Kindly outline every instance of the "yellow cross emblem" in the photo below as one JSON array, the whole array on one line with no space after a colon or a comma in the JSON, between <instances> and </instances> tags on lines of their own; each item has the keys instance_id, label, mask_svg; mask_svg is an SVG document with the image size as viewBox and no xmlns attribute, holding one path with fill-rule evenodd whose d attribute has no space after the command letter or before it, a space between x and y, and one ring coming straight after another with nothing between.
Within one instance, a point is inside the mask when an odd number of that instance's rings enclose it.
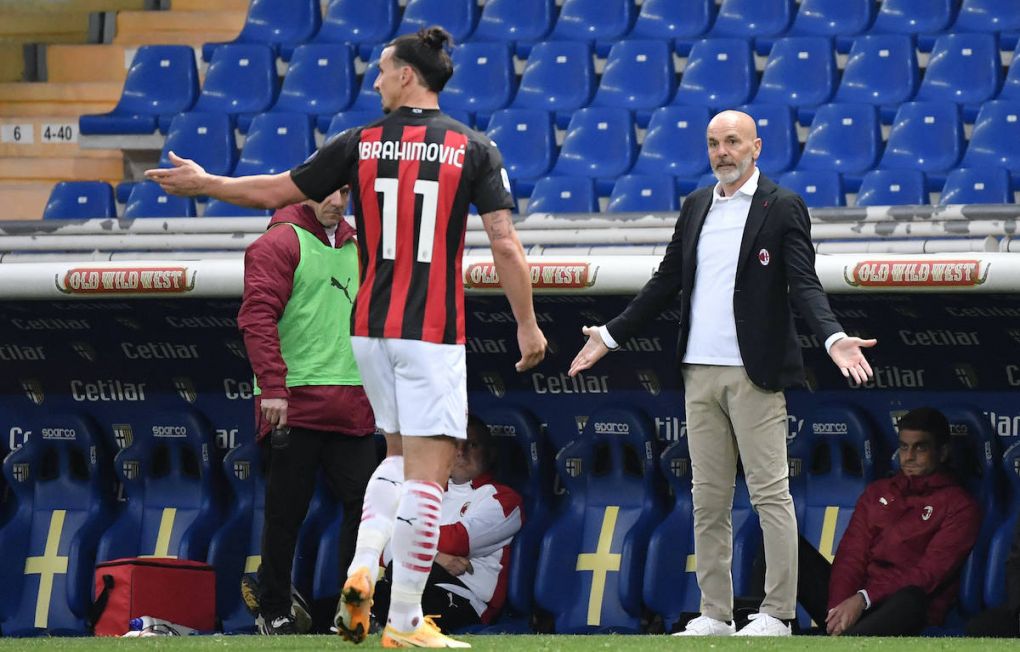
<instances>
[{"instance_id":1,"label":"yellow cross emblem","mask_svg":"<svg viewBox=\"0 0 1020 652\"><path fill-rule=\"evenodd\" d=\"M50 522L43 555L27 557L25 561L25 574L40 574L40 581L37 599L34 626L38 628L46 628L48 624L48 618L55 574L67 574L68 556L58 556L59 545L66 514L66 510L54 510L51 514Z\"/></svg>"},{"instance_id":2,"label":"yellow cross emblem","mask_svg":"<svg viewBox=\"0 0 1020 652\"><path fill-rule=\"evenodd\" d=\"M620 506L606 506L597 545L596 553L582 553L578 555L576 567L576 571L593 571L593 576L588 606L587 625L600 626L602 606L607 576L609 572L619 572L621 559L620 553L611 553L611 547Z\"/></svg>"}]
</instances>

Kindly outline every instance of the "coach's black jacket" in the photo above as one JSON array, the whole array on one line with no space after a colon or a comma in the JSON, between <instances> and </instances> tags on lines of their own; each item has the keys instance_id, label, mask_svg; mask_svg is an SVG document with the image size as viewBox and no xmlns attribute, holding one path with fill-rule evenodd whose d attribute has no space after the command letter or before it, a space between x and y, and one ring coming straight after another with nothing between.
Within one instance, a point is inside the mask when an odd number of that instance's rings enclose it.
<instances>
[{"instance_id":1,"label":"coach's black jacket","mask_svg":"<svg viewBox=\"0 0 1020 652\"><path fill-rule=\"evenodd\" d=\"M803 360L794 327L791 300L821 342L842 329L832 312L814 268L815 258L810 236L810 224L807 209L800 196L760 175L746 222L739 252L734 289L733 304L739 350L748 376L755 385L768 390L776 390L804 383ZM621 344L639 332L643 325L655 317L680 293L682 306L677 351L678 369L684 357L688 341L692 291L695 279L698 239L712 201L713 186L694 191L684 202L672 239L656 272L623 312L607 324L610 335Z\"/></svg>"}]
</instances>

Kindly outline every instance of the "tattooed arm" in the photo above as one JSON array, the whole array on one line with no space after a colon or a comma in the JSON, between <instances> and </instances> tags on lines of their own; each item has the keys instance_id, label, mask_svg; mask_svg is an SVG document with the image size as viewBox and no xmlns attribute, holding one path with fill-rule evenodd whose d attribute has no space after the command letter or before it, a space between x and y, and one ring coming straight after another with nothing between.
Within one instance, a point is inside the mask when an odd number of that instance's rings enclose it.
<instances>
[{"instance_id":1,"label":"tattooed arm","mask_svg":"<svg viewBox=\"0 0 1020 652\"><path fill-rule=\"evenodd\" d=\"M512 223L510 210L502 209L481 215L491 246L495 268L518 325L518 343L522 355L521 359L515 366L518 371L524 371L538 364L544 358L546 347L546 340L538 326L533 306L530 271L522 247Z\"/></svg>"}]
</instances>

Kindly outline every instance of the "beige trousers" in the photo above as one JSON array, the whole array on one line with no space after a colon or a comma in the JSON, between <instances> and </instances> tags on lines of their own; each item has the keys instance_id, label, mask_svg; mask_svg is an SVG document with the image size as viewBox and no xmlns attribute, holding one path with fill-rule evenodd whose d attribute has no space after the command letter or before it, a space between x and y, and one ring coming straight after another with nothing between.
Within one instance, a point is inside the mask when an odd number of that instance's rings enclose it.
<instances>
[{"instance_id":1,"label":"beige trousers","mask_svg":"<svg viewBox=\"0 0 1020 652\"><path fill-rule=\"evenodd\" d=\"M762 529L766 564L765 595L760 611L781 619L795 618L796 605L798 533L793 503L789 490L786 439L788 430L785 396L781 391L765 391L751 382L742 366L683 365L687 434L692 464L696 573L701 594L701 614L722 621L732 621L733 604L732 565L732 509L738 453L742 462L752 505L759 516Z\"/></svg>"}]
</instances>

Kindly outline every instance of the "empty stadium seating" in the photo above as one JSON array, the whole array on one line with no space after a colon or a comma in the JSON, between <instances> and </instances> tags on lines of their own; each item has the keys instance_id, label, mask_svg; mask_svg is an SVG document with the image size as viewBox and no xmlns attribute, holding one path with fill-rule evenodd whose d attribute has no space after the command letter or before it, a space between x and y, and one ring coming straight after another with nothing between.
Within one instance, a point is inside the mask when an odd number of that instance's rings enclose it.
<instances>
[{"instance_id":1,"label":"empty stadium seating","mask_svg":"<svg viewBox=\"0 0 1020 652\"><path fill-rule=\"evenodd\" d=\"M461 45L454 51L454 74L447 83L440 97L440 106L446 112L461 111L471 115L480 114L480 128L484 128L492 112L507 106L515 91L515 81L512 54L508 45L501 42L472 42Z\"/></svg>"},{"instance_id":2,"label":"empty stadium seating","mask_svg":"<svg viewBox=\"0 0 1020 652\"><path fill-rule=\"evenodd\" d=\"M175 196L166 194L157 183L149 181L144 181L134 185L129 195L123 215L123 219L170 217L193 217L197 214L195 200L190 197Z\"/></svg>"},{"instance_id":3,"label":"empty stadium seating","mask_svg":"<svg viewBox=\"0 0 1020 652\"><path fill-rule=\"evenodd\" d=\"M802 196L807 206L812 207L845 206L846 202L841 175L837 172L830 170L794 170L781 174L777 183L793 190Z\"/></svg>"},{"instance_id":4,"label":"empty stadium seating","mask_svg":"<svg viewBox=\"0 0 1020 652\"><path fill-rule=\"evenodd\" d=\"M527 213L581 213L598 211L598 201L593 180L587 177L573 177L543 177L536 182L527 207Z\"/></svg>"},{"instance_id":5,"label":"empty stadium seating","mask_svg":"<svg viewBox=\"0 0 1020 652\"><path fill-rule=\"evenodd\" d=\"M967 149L961 162L961 167L982 168L998 167L1007 169L1013 176L1013 184L1016 185L1016 176L1020 171L1020 149L1017 148L1020 143L1020 101L996 100L986 102L978 113Z\"/></svg>"},{"instance_id":6,"label":"empty stadium seating","mask_svg":"<svg viewBox=\"0 0 1020 652\"><path fill-rule=\"evenodd\" d=\"M54 185L43 213L43 219L83 219L116 217L116 208L113 190L111 184L101 181L63 181Z\"/></svg>"},{"instance_id":7,"label":"empty stadium seating","mask_svg":"<svg viewBox=\"0 0 1020 652\"><path fill-rule=\"evenodd\" d=\"M326 141L348 129L369 124L383 116L382 109L378 107L373 110L353 110L340 113L333 116L324 124L321 118L318 124L319 128L326 136Z\"/></svg>"},{"instance_id":8,"label":"empty stadium seating","mask_svg":"<svg viewBox=\"0 0 1020 652\"><path fill-rule=\"evenodd\" d=\"M939 199L939 205L974 203L978 204L1013 203L1013 194L1011 190L1010 175L1007 170L1000 168L972 168L960 167L949 173Z\"/></svg>"},{"instance_id":9,"label":"empty stadium seating","mask_svg":"<svg viewBox=\"0 0 1020 652\"><path fill-rule=\"evenodd\" d=\"M216 112L229 114L235 119L242 117L242 131L246 130L252 116L270 108L276 98L278 87L274 51L266 44L229 44L220 47L213 53L199 97L192 110L197 111Z\"/></svg>"},{"instance_id":10,"label":"empty stadium seating","mask_svg":"<svg viewBox=\"0 0 1020 652\"><path fill-rule=\"evenodd\" d=\"M159 162L159 167L170 167L169 153L173 151L176 155L193 160L211 174L228 175L232 172L236 164L238 155L234 133L229 116L224 113L209 113L196 111L179 114L173 118L169 126Z\"/></svg>"},{"instance_id":11,"label":"empty stadium seating","mask_svg":"<svg viewBox=\"0 0 1020 652\"><path fill-rule=\"evenodd\" d=\"M981 103L994 97L998 92L1001 79L1001 66L996 37L990 34L946 34L937 38L917 94L919 100L951 101L962 105L965 119L969 122L974 118Z\"/></svg>"},{"instance_id":12,"label":"empty stadium seating","mask_svg":"<svg viewBox=\"0 0 1020 652\"><path fill-rule=\"evenodd\" d=\"M558 125L565 128L573 112L587 105L592 96L595 86L595 76L591 46L581 42L554 42L547 41L537 45L532 49L521 78L520 85L511 106L522 108L533 108L556 112Z\"/></svg>"},{"instance_id":13,"label":"empty stadium seating","mask_svg":"<svg viewBox=\"0 0 1020 652\"><path fill-rule=\"evenodd\" d=\"M831 44L827 38L818 36L780 38L772 47L755 97L754 102L791 105L801 110L801 123L810 123L814 107L829 100L836 86L836 66Z\"/></svg>"},{"instance_id":14,"label":"empty stadium seating","mask_svg":"<svg viewBox=\"0 0 1020 652\"><path fill-rule=\"evenodd\" d=\"M556 14L555 0L490 0L483 5L477 28L472 35L472 40L483 41L501 41L515 44L517 54L525 58L534 43L544 38L551 28Z\"/></svg>"},{"instance_id":15,"label":"empty stadium seating","mask_svg":"<svg viewBox=\"0 0 1020 652\"><path fill-rule=\"evenodd\" d=\"M632 171L641 174L669 174L678 178L681 188L685 194L695 187L698 178L710 168L705 143L705 134L710 116L708 109L694 106L668 106L657 109L652 115L638 156Z\"/></svg>"},{"instance_id":16,"label":"empty stadium seating","mask_svg":"<svg viewBox=\"0 0 1020 652\"><path fill-rule=\"evenodd\" d=\"M952 103L926 102L908 102L902 104L897 112L879 167L889 169L911 169L928 174L933 187L941 188L945 180L945 175L959 162L964 146L964 128L958 106Z\"/></svg>"},{"instance_id":17,"label":"empty stadium seating","mask_svg":"<svg viewBox=\"0 0 1020 652\"><path fill-rule=\"evenodd\" d=\"M673 212L679 207L676 186L673 176L658 174L627 174L618 178L611 192L606 212Z\"/></svg>"},{"instance_id":18,"label":"empty stadium seating","mask_svg":"<svg viewBox=\"0 0 1020 652\"><path fill-rule=\"evenodd\" d=\"M489 122L487 133L500 149L505 167L509 176L517 185L518 192L529 196L535 180L548 172L555 158L556 152L554 127L551 114L545 111L533 109L505 109L495 112Z\"/></svg>"},{"instance_id":19,"label":"empty stadium seating","mask_svg":"<svg viewBox=\"0 0 1020 652\"><path fill-rule=\"evenodd\" d=\"M882 146L878 113L873 106L862 104L828 104L819 108L811 125L798 166L799 170L829 170L844 174L844 181L855 190L862 175L873 167L878 160Z\"/></svg>"},{"instance_id":20,"label":"empty stadium seating","mask_svg":"<svg viewBox=\"0 0 1020 652\"><path fill-rule=\"evenodd\" d=\"M272 109L275 112L285 112L304 113L310 116L329 119L335 114L346 109L352 101L356 84L353 53L350 47L344 44L317 43L300 45L294 51L278 97Z\"/></svg>"},{"instance_id":21,"label":"empty stadium seating","mask_svg":"<svg viewBox=\"0 0 1020 652\"><path fill-rule=\"evenodd\" d=\"M5 563L0 566L0 576L4 589L0 594L0 625L5 636L85 635L92 600L93 578L97 544L113 516L113 478L109 458L95 423L78 415L40 412L30 416L8 413L4 415L5 430L25 430L27 438L24 444L4 458L3 472L15 500L15 512L0 531L0 546L4 551Z\"/></svg>"},{"instance_id":22,"label":"empty stadium seating","mask_svg":"<svg viewBox=\"0 0 1020 652\"><path fill-rule=\"evenodd\" d=\"M856 198L856 205L861 206L883 206L887 205L928 204L928 196L927 183L924 173L914 169L883 169L869 171L864 176Z\"/></svg>"},{"instance_id":23,"label":"empty stadium seating","mask_svg":"<svg viewBox=\"0 0 1020 652\"><path fill-rule=\"evenodd\" d=\"M616 177L629 171L634 161L637 149L634 122L630 112L625 109L608 107L588 107L575 112L569 123L559 155L552 171L554 175L571 176L586 176L596 178L600 194L607 194L611 189Z\"/></svg>"},{"instance_id":24,"label":"empty stadium seating","mask_svg":"<svg viewBox=\"0 0 1020 652\"><path fill-rule=\"evenodd\" d=\"M614 44L610 50L600 84L592 101L592 106L620 107L636 111L638 124L643 127L647 125L652 110L668 103L674 94L675 80L671 50L665 42L658 40L624 40Z\"/></svg>"},{"instance_id":25,"label":"empty stadium seating","mask_svg":"<svg viewBox=\"0 0 1020 652\"><path fill-rule=\"evenodd\" d=\"M473 31L478 18L479 8L476 0L409 0L406 5L397 31L397 35L415 32L422 28L441 24L451 35L456 43L464 42Z\"/></svg>"},{"instance_id":26,"label":"empty stadium seating","mask_svg":"<svg viewBox=\"0 0 1020 652\"><path fill-rule=\"evenodd\" d=\"M274 174L288 170L303 162L315 149L312 126L302 113L260 113L253 120L245 143L241 151L234 175L239 176L258 174Z\"/></svg>"},{"instance_id":27,"label":"empty stadium seating","mask_svg":"<svg viewBox=\"0 0 1020 652\"><path fill-rule=\"evenodd\" d=\"M865 31L870 25L874 17L875 3L870 0L801 0L790 31L794 35L816 35L836 38L838 48L845 53L847 42L853 37Z\"/></svg>"},{"instance_id":28,"label":"empty stadium seating","mask_svg":"<svg viewBox=\"0 0 1020 652\"><path fill-rule=\"evenodd\" d=\"M1008 595L1006 585L1006 561L1013 543L1018 521L1020 521L1020 511L1013 508L1012 512L1007 511L1001 524L989 543L986 570L984 577L983 597L986 608L1004 605ZM1005 505L1016 505L1020 499L1020 443L1016 443L1005 450L1000 463L1006 479Z\"/></svg>"},{"instance_id":29,"label":"empty stadium seating","mask_svg":"<svg viewBox=\"0 0 1020 652\"><path fill-rule=\"evenodd\" d=\"M633 21L635 9L633 0L564 0L555 24L548 37L553 40L565 40L584 41L595 46L600 56L605 56L612 42L621 38L628 32Z\"/></svg>"},{"instance_id":30,"label":"empty stadium seating","mask_svg":"<svg viewBox=\"0 0 1020 652\"><path fill-rule=\"evenodd\" d=\"M714 110L740 105L748 101L753 91L756 77L751 47L746 39L716 38L698 41L692 47L678 88L673 103L677 104L707 106Z\"/></svg>"},{"instance_id":31,"label":"empty stadium seating","mask_svg":"<svg viewBox=\"0 0 1020 652\"><path fill-rule=\"evenodd\" d=\"M762 149L756 164L764 174L774 177L793 167L799 157L800 145L798 141L795 111L786 104L766 104L756 103L739 107L755 120L758 135L762 140Z\"/></svg>"},{"instance_id":32,"label":"empty stadium seating","mask_svg":"<svg viewBox=\"0 0 1020 652\"><path fill-rule=\"evenodd\" d=\"M395 31L399 14L398 0L375 0L371 3L360 0L330 0L322 19L322 25L312 41L316 43L351 43L357 46L360 58L364 61L369 61L371 51L380 43L386 42Z\"/></svg>"},{"instance_id":33,"label":"empty stadium seating","mask_svg":"<svg viewBox=\"0 0 1020 652\"><path fill-rule=\"evenodd\" d=\"M318 32L321 24L320 0L251 0L244 26L236 38L230 42L235 44L252 43L270 45L277 54L281 54L288 60L296 44L305 42ZM211 61L215 52L223 43L206 43L202 49L203 60L207 62Z\"/></svg>"},{"instance_id":34,"label":"empty stadium seating","mask_svg":"<svg viewBox=\"0 0 1020 652\"><path fill-rule=\"evenodd\" d=\"M883 122L891 122L899 103L909 100L916 94L920 76L914 44L908 36L900 34L877 34L858 37L853 41L834 102L870 103L881 107Z\"/></svg>"},{"instance_id":35,"label":"empty stadium seating","mask_svg":"<svg viewBox=\"0 0 1020 652\"><path fill-rule=\"evenodd\" d=\"M684 45L687 41L701 37L708 31L714 21L717 9L716 3L712 0L645 0L642 4L630 35L631 38L650 38L661 39L673 42L680 54L686 55L690 47Z\"/></svg>"}]
</instances>

